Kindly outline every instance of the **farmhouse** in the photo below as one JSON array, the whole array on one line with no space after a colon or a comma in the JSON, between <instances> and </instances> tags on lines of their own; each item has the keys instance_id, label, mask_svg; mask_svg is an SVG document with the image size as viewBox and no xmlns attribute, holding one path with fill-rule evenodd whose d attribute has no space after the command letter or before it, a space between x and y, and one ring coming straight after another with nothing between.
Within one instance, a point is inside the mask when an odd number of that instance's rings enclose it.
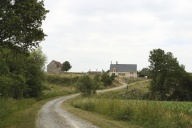
<instances>
[{"instance_id":1,"label":"farmhouse","mask_svg":"<svg viewBox=\"0 0 192 128\"><path fill-rule=\"evenodd\" d=\"M117 76L122 77L133 78L137 78L137 65L135 64L121 64L115 63L117 64L110 64L110 69L109 73L110 75L115 74Z\"/></svg>"},{"instance_id":2,"label":"farmhouse","mask_svg":"<svg viewBox=\"0 0 192 128\"><path fill-rule=\"evenodd\" d=\"M60 74L61 72L62 64L60 62L53 60L47 65L47 72L49 73Z\"/></svg>"}]
</instances>

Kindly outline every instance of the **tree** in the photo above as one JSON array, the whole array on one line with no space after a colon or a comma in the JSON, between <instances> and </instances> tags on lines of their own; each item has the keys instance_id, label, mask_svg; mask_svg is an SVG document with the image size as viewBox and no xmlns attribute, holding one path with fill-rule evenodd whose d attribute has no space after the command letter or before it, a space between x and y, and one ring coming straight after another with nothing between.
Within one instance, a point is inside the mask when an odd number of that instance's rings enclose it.
<instances>
[{"instance_id":1,"label":"tree","mask_svg":"<svg viewBox=\"0 0 192 128\"><path fill-rule=\"evenodd\" d=\"M47 59L46 55L42 52L41 48L39 48L34 51L30 53L30 55L27 60L26 76L26 78L27 90L26 90L24 95L26 96L24 97L35 97L39 98L40 97L42 93L42 88L44 80L45 82L44 65Z\"/></svg>"},{"instance_id":2,"label":"tree","mask_svg":"<svg viewBox=\"0 0 192 128\"><path fill-rule=\"evenodd\" d=\"M1 59L0 64L1 68L0 73L0 93L1 93L3 97L21 98L23 97L23 94L27 87L26 83L25 72L26 67L27 57L29 55L22 53L17 53L16 51L8 49L9 48L1 48L0 51L0 57Z\"/></svg>"},{"instance_id":3,"label":"tree","mask_svg":"<svg viewBox=\"0 0 192 128\"><path fill-rule=\"evenodd\" d=\"M65 61L62 65L62 71L66 71L66 72L72 68L72 67L68 61Z\"/></svg>"},{"instance_id":4,"label":"tree","mask_svg":"<svg viewBox=\"0 0 192 128\"><path fill-rule=\"evenodd\" d=\"M179 65L179 63L177 60L177 58L174 58L172 53L170 52L165 53L163 50L159 49L155 49L151 51L150 52L149 60L150 64L149 68L151 73L151 77L152 79L150 88L152 97L161 100L191 100L192 98L192 93L188 90L191 89L191 82L192 80L188 73L185 70L183 65Z\"/></svg>"},{"instance_id":5,"label":"tree","mask_svg":"<svg viewBox=\"0 0 192 128\"><path fill-rule=\"evenodd\" d=\"M46 58L46 56L42 53L41 49L37 49L37 50L27 54L21 53L17 53L16 51L8 49L9 48L2 48L0 51L0 59L1 57L0 66L1 66L0 73L0 93L1 93L3 97L9 97L19 99L17 98L28 97L38 97L41 95L42 89L42 83L44 79L44 73L43 69Z\"/></svg>"},{"instance_id":6,"label":"tree","mask_svg":"<svg viewBox=\"0 0 192 128\"><path fill-rule=\"evenodd\" d=\"M139 76L142 77L146 76L150 77L150 69L148 68L143 68L142 70L138 72Z\"/></svg>"},{"instance_id":7,"label":"tree","mask_svg":"<svg viewBox=\"0 0 192 128\"><path fill-rule=\"evenodd\" d=\"M39 44L44 38L46 36L41 28L42 22L45 18L45 16L48 12L44 7L44 5L43 0L0 0L0 48L7 48L14 49L22 51L27 51L30 49L36 48Z\"/></svg>"},{"instance_id":8,"label":"tree","mask_svg":"<svg viewBox=\"0 0 192 128\"><path fill-rule=\"evenodd\" d=\"M115 76L113 74L110 78L109 72L107 72L103 71L101 75L101 82L103 82L104 86L108 86L112 85L113 79L114 81Z\"/></svg>"},{"instance_id":9,"label":"tree","mask_svg":"<svg viewBox=\"0 0 192 128\"><path fill-rule=\"evenodd\" d=\"M96 89L98 88L98 85L96 81L95 81L87 75L85 75L83 76L78 79L77 86L78 90L82 93L83 96L90 96L96 93Z\"/></svg>"}]
</instances>

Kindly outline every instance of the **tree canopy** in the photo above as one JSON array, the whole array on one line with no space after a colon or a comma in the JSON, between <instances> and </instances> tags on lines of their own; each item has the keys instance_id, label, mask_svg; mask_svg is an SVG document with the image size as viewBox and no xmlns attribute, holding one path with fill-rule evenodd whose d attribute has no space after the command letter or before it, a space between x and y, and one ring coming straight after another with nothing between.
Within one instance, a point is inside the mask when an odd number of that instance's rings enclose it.
<instances>
[{"instance_id":1,"label":"tree canopy","mask_svg":"<svg viewBox=\"0 0 192 128\"><path fill-rule=\"evenodd\" d=\"M66 62L63 62L62 67L62 71L66 71L66 72L70 70L72 67L68 61L64 61Z\"/></svg>"},{"instance_id":2,"label":"tree canopy","mask_svg":"<svg viewBox=\"0 0 192 128\"><path fill-rule=\"evenodd\" d=\"M149 68L143 68L142 70L138 72L139 74L139 76L144 77L144 76L148 76L149 77L150 76L150 72Z\"/></svg>"},{"instance_id":3,"label":"tree canopy","mask_svg":"<svg viewBox=\"0 0 192 128\"><path fill-rule=\"evenodd\" d=\"M45 80L43 68L46 60L46 56L42 53L41 49L37 49L34 51L28 54L18 53L15 51L11 50L7 48L4 48L0 50L0 59L1 57L0 66L1 66L0 73L0 93L1 93L3 97L19 98L26 97L40 97L42 92L42 82Z\"/></svg>"},{"instance_id":4,"label":"tree canopy","mask_svg":"<svg viewBox=\"0 0 192 128\"><path fill-rule=\"evenodd\" d=\"M28 51L28 50L39 46L39 43L44 39L45 35L42 29L41 28L42 22L45 18L45 15L49 12L44 8L44 4L42 0L0 0L0 48L5 47L13 49L18 49L24 51Z\"/></svg>"},{"instance_id":5,"label":"tree canopy","mask_svg":"<svg viewBox=\"0 0 192 128\"><path fill-rule=\"evenodd\" d=\"M150 50L149 60L150 64L149 68L151 73L151 76L152 80L150 88L152 97L161 100L192 100L192 94L190 90L192 89L192 79L190 75L185 71L184 65L179 65L179 63L177 60L177 58L174 58L173 54L170 52L165 53L164 50L160 49L155 49L151 51Z\"/></svg>"},{"instance_id":6,"label":"tree canopy","mask_svg":"<svg viewBox=\"0 0 192 128\"><path fill-rule=\"evenodd\" d=\"M3 97L19 98L26 97L40 97L42 90L42 82L44 79L44 73L43 68L46 58L44 54L42 53L41 49L37 49L39 46L39 44L44 38L46 36L41 28L42 22L45 18L45 15L49 12L44 8L44 4L43 0L0 0L0 60L1 58L0 65L1 69L0 70L0 92Z\"/></svg>"}]
</instances>

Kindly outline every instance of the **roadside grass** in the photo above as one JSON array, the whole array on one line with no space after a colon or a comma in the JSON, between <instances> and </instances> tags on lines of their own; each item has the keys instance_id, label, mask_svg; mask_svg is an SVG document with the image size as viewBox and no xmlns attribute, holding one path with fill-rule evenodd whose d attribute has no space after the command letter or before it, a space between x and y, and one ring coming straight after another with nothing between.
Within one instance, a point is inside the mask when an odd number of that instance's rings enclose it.
<instances>
[{"instance_id":1,"label":"roadside grass","mask_svg":"<svg viewBox=\"0 0 192 128\"><path fill-rule=\"evenodd\" d=\"M64 107L68 109L71 112L92 122L98 126L103 127L109 128L109 126L100 124L98 120L89 118L92 116L100 116L106 120L106 122L118 122L119 125L113 124L116 128L125 126L126 127L134 127L155 128L187 128L192 127L192 102L178 102L158 101L138 100L134 100L138 97L133 97L131 93L125 93L127 92L131 92L138 89L142 92L142 96L149 91L147 90L150 80L137 81L129 84L128 91L125 89L99 94L90 98L79 97L66 102L64 102ZM86 115L88 112L89 116ZM125 94L130 94L126 96ZM131 97L133 98L128 98Z\"/></svg>"},{"instance_id":2,"label":"roadside grass","mask_svg":"<svg viewBox=\"0 0 192 128\"><path fill-rule=\"evenodd\" d=\"M41 99L44 99L56 97L66 95L72 94L77 92L76 88L74 88L76 87L72 85L70 86L66 86L55 84L47 83L47 81L44 85L43 95L42 95Z\"/></svg>"},{"instance_id":3,"label":"roadside grass","mask_svg":"<svg viewBox=\"0 0 192 128\"><path fill-rule=\"evenodd\" d=\"M98 126L100 128L141 128L140 126L133 124L132 123L118 120L114 120L110 118L112 117L106 116L106 115L91 111L85 111L83 110L72 106L71 103L73 103L75 101L81 100L82 97L76 97L76 98L68 100L62 104L62 106L63 108L71 113L72 113L83 119L87 120L88 121L93 123L91 124ZM88 106L87 108L89 108Z\"/></svg>"},{"instance_id":4,"label":"roadside grass","mask_svg":"<svg viewBox=\"0 0 192 128\"><path fill-rule=\"evenodd\" d=\"M62 83L58 84L53 82L54 83L45 82L43 88L43 93L42 97L39 98L38 101L35 99L23 99L19 100L4 98L0 98L0 128L35 128L36 126L36 120L38 113L38 112L45 103L50 100L58 97L70 94L75 93L77 92L73 84L66 85L65 82L63 85ZM66 76L62 74L62 75L61 79L65 77Z\"/></svg>"},{"instance_id":5,"label":"roadside grass","mask_svg":"<svg viewBox=\"0 0 192 128\"><path fill-rule=\"evenodd\" d=\"M19 119L20 118L22 118L24 111L25 111L37 102L33 99L26 99L18 100L10 99L0 98L0 121L1 119L0 124L0 128L13 127L15 127L15 123L19 122L20 121L24 121ZM26 119L25 121L27 121ZM20 127L19 125L18 127Z\"/></svg>"},{"instance_id":6,"label":"roadside grass","mask_svg":"<svg viewBox=\"0 0 192 128\"><path fill-rule=\"evenodd\" d=\"M108 99L102 99L89 98L85 99L78 99L77 101L70 103L76 108L80 108L80 109L100 114L104 115L111 118L112 120L129 122L129 123L142 126L143 127L149 128L174 127L172 128L180 127L185 128L192 127L192 121L191 123L192 117L192 112L190 112L192 104L192 103L188 102L184 103L180 102L173 102L175 103L153 101L137 100L130 100Z\"/></svg>"},{"instance_id":7,"label":"roadside grass","mask_svg":"<svg viewBox=\"0 0 192 128\"><path fill-rule=\"evenodd\" d=\"M104 93L99 94L95 96L95 97L99 99L99 98L104 99L102 98L109 99L145 99L145 95L149 92L148 89L150 82L150 80L142 79L137 79L139 80L135 80L130 83L129 84L129 80L127 80L128 88L120 89L121 90L116 90Z\"/></svg>"}]
</instances>

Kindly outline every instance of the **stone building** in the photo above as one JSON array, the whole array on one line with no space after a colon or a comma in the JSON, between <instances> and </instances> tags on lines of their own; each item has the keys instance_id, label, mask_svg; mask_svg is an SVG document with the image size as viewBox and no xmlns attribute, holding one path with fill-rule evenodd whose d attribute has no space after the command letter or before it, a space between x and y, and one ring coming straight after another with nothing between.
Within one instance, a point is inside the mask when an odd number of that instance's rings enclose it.
<instances>
[{"instance_id":1,"label":"stone building","mask_svg":"<svg viewBox=\"0 0 192 128\"><path fill-rule=\"evenodd\" d=\"M62 64L60 62L53 60L47 65L47 72L49 73L60 74L61 72Z\"/></svg>"},{"instance_id":2,"label":"stone building","mask_svg":"<svg viewBox=\"0 0 192 128\"><path fill-rule=\"evenodd\" d=\"M122 77L133 78L137 78L137 65L135 64L121 64L115 63L117 64L111 64L110 67L109 73L110 75L115 74L117 76Z\"/></svg>"}]
</instances>

